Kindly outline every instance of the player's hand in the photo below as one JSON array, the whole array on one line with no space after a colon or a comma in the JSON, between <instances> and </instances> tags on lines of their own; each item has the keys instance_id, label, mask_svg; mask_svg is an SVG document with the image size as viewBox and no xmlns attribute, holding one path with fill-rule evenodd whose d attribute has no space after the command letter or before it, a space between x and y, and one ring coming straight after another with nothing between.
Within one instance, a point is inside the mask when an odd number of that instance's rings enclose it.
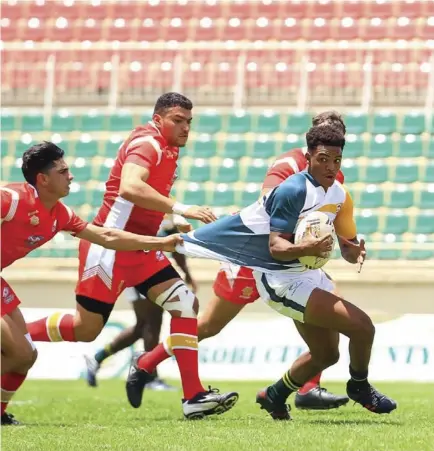
<instances>
[{"instance_id":1,"label":"player's hand","mask_svg":"<svg viewBox=\"0 0 434 451\"><path fill-rule=\"evenodd\" d=\"M307 234L303 240L303 244L305 244L306 248L306 256L314 256L322 258L328 258L333 249L334 240L331 234L328 234L320 238L315 238L311 235Z\"/></svg>"},{"instance_id":2,"label":"player's hand","mask_svg":"<svg viewBox=\"0 0 434 451\"><path fill-rule=\"evenodd\" d=\"M173 218L173 223L176 227L179 232L183 233L187 233L193 230L193 228L191 224L182 216L174 213Z\"/></svg>"},{"instance_id":3,"label":"player's hand","mask_svg":"<svg viewBox=\"0 0 434 451\"><path fill-rule=\"evenodd\" d=\"M349 261L349 256L353 261L350 263L356 263L358 266L358 273L360 273L363 265L366 258L366 254L365 241L362 237L359 242L354 242L346 239L342 237L338 237L340 242L345 245L346 251L349 254L346 259Z\"/></svg>"},{"instance_id":4,"label":"player's hand","mask_svg":"<svg viewBox=\"0 0 434 451\"><path fill-rule=\"evenodd\" d=\"M188 219L196 219L206 224L214 222L217 218L213 212L209 207L191 206L188 210L184 212L182 216Z\"/></svg>"},{"instance_id":5,"label":"player's hand","mask_svg":"<svg viewBox=\"0 0 434 451\"><path fill-rule=\"evenodd\" d=\"M173 234L166 237L161 238L161 250L165 252L175 252L176 248L177 245L181 245L183 244L183 240L180 234Z\"/></svg>"},{"instance_id":6,"label":"player's hand","mask_svg":"<svg viewBox=\"0 0 434 451\"><path fill-rule=\"evenodd\" d=\"M193 230L193 228L191 224L187 223L188 224L180 224L176 226L178 231L181 233L187 233Z\"/></svg>"}]
</instances>

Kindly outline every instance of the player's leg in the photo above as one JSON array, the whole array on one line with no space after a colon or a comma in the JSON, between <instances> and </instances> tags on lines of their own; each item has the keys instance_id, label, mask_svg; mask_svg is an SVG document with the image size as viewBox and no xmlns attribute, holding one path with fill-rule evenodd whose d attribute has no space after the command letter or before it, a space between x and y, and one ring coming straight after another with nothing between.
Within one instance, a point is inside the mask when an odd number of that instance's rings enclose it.
<instances>
[{"instance_id":1,"label":"player's leg","mask_svg":"<svg viewBox=\"0 0 434 451\"><path fill-rule=\"evenodd\" d=\"M283 314L306 324L344 334L349 338L350 368L351 377L347 385L347 393L349 397L375 413L388 413L396 408L396 403L380 393L368 382L368 370L375 329L369 316L356 306L333 294L333 285L321 271L308 271L299 275L255 275L259 291L268 304ZM286 374L283 379L289 389L298 390L309 378L309 373L298 370L295 376ZM334 359L326 359L325 363L331 364Z\"/></svg>"},{"instance_id":2,"label":"player's leg","mask_svg":"<svg viewBox=\"0 0 434 451\"><path fill-rule=\"evenodd\" d=\"M7 425L17 424L12 415L5 413L6 407L13 396L25 380L28 372L36 360L37 356L37 352L27 331L25 321L18 307L1 318L1 347L2 355L1 362L2 366L1 371L1 416L2 424Z\"/></svg>"},{"instance_id":3,"label":"player's leg","mask_svg":"<svg viewBox=\"0 0 434 451\"><path fill-rule=\"evenodd\" d=\"M197 315L199 304L196 297L180 278L178 274L169 263L160 258L153 264L162 268L136 287L144 296L162 307L172 315L170 335L173 352L176 358L181 377L184 394L183 407L185 418L195 418L227 411L234 405L238 398L238 394L234 393L220 394L212 390L206 391L203 387L199 378L198 367ZM147 353L133 360L127 383L127 395L132 407L140 407L144 386L149 380L150 374L146 371Z\"/></svg>"}]
</instances>

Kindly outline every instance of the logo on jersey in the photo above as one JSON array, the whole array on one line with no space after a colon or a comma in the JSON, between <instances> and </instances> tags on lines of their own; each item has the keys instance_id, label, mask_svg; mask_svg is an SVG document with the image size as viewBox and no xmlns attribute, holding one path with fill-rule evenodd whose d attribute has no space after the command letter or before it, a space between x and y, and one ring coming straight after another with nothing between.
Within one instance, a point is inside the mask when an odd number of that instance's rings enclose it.
<instances>
[{"instance_id":1,"label":"logo on jersey","mask_svg":"<svg viewBox=\"0 0 434 451\"><path fill-rule=\"evenodd\" d=\"M159 261L163 261L165 257L162 251L157 251L156 254L156 259Z\"/></svg>"},{"instance_id":2,"label":"logo on jersey","mask_svg":"<svg viewBox=\"0 0 434 451\"><path fill-rule=\"evenodd\" d=\"M337 204L336 207L336 214L341 210L342 206L341 202L340 204Z\"/></svg>"},{"instance_id":3,"label":"logo on jersey","mask_svg":"<svg viewBox=\"0 0 434 451\"><path fill-rule=\"evenodd\" d=\"M167 158L168 159L172 159L177 158L178 154L179 153L175 152L168 148L165 149L165 154Z\"/></svg>"},{"instance_id":4,"label":"logo on jersey","mask_svg":"<svg viewBox=\"0 0 434 451\"><path fill-rule=\"evenodd\" d=\"M244 299L249 299L253 292L253 288L248 286L248 287L243 288L242 293L240 297Z\"/></svg>"},{"instance_id":5,"label":"logo on jersey","mask_svg":"<svg viewBox=\"0 0 434 451\"><path fill-rule=\"evenodd\" d=\"M31 235L33 236L29 236L26 241L28 246L33 247L37 245L40 242L44 240L44 236L38 235Z\"/></svg>"},{"instance_id":6,"label":"logo on jersey","mask_svg":"<svg viewBox=\"0 0 434 451\"><path fill-rule=\"evenodd\" d=\"M8 287L4 287L2 293L2 299L5 304L7 304L11 303L14 299L15 298L14 293L12 293Z\"/></svg>"},{"instance_id":7,"label":"logo on jersey","mask_svg":"<svg viewBox=\"0 0 434 451\"><path fill-rule=\"evenodd\" d=\"M40 225L39 224L40 221L38 216L34 215L30 217L30 224L34 226Z\"/></svg>"}]
</instances>

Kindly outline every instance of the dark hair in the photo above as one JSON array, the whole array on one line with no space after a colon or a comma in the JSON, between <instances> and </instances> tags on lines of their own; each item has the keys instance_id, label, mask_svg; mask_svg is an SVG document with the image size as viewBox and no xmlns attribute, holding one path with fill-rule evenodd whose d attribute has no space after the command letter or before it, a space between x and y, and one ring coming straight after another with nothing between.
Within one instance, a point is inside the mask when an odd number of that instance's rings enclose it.
<instances>
[{"instance_id":1,"label":"dark hair","mask_svg":"<svg viewBox=\"0 0 434 451\"><path fill-rule=\"evenodd\" d=\"M316 149L321 145L326 146L330 146L339 147L343 150L345 143L345 137L342 131L338 128L333 125L329 124L324 124L312 127L311 127L306 135L306 139L308 150L312 151Z\"/></svg>"},{"instance_id":2,"label":"dark hair","mask_svg":"<svg viewBox=\"0 0 434 451\"><path fill-rule=\"evenodd\" d=\"M188 98L181 94L174 92L169 92L162 95L158 98L154 108L154 114L164 114L167 109L178 106L184 109L188 110L192 110L193 106L192 102Z\"/></svg>"},{"instance_id":3,"label":"dark hair","mask_svg":"<svg viewBox=\"0 0 434 451\"><path fill-rule=\"evenodd\" d=\"M36 178L39 173L45 173L55 165L55 161L62 159L64 156L64 151L53 143L51 142L44 141L34 145L25 151L23 155L22 171L25 179L28 183L34 186L36 185Z\"/></svg>"},{"instance_id":4,"label":"dark hair","mask_svg":"<svg viewBox=\"0 0 434 451\"><path fill-rule=\"evenodd\" d=\"M346 135L346 127L341 114L334 110L331 110L320 113L312 118L312 125L315 126L325 125L327 124L335 126L341 128L342 132Z\"/></svg>"}]
</instances>

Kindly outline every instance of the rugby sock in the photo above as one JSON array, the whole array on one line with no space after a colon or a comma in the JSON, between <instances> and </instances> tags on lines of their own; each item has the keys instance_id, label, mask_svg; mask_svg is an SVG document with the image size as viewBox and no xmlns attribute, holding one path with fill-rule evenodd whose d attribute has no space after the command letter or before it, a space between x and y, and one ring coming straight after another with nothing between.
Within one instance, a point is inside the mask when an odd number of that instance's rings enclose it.
<instances>
[{"instance_id":1,"label":"rugby sock","mask_svg":"<svg viewBox=\"0 0 434 451\"><path fill-rule=\"evenodd\" d=\"M181 378L185 400L191 399L200 392L206 391L203 387L199 378L198 363L198 331L196 318L181 318L175 317L171 319L171 340L172 350L176 358Z\"/></svg>"},{"instance_id":2,"label":"rugby sock","mask_svg":"<svg viewBox=\"0 0 434 451\"><path fill-rule=\"evenodd\" d=\"M57 312L47 317L41 319L27 324L27 328L33 341L52 342L62 342L60 341L76 342L74 331L74 315Z\"/></svg>"},{"instance_id":3,"label":"rugby sock","mask_svg":"<svg viewBox=\"0 0 434 451\"><path fill-rule=\"evenodd\" d=\"M318 386L319 386L322 373L320 372L314 377L303 385L299 391L300 394L304 394L308 392L314 388Z\"/></svg>"},{"instance_id":4,"label":"rugby sock","mask_svg":"<svg viewBox=\"0 0 434 451\"><path fill-rule=\"evenodd\" d=\"M26 378L27 374L11 373L6 373L1 376L1 416L4 413L9 402L15 393L22 384Z\"/></svg>"},{"instance_id":5,"label":"rugby sock","mask_svg":"<svg viewBox=\"0 0 434 451\"><path fill-rule=\"evenodd\" d=\"M107 344L104 348L96 352L94 357L97 362L100 363L102 362L108 357L113 354L112 353L111 344Z\"/></svg>"},{"instance_id":6,"label":"rugby sock","mask_svg":"<svg viewBox=\"0 0 434 451\"><path fill-rule=\"evenodd\" d=\"M282 402L284 403L290 394L300 389L302 385L293 380L290 375L290 371L287 371L282 378L272 385L267 388L267 394L273 401Z\"/></svg>"},{"instance_id":7,"label":"rugby sock","mask_svg":"<svg viewBox=\"0 0 434 451\"><path fill-rule=\"evenodd\" d=\"M145 353L139 357L137 364L140 369L144 370L149 373L154 373L158 365L165 360L173 356L171 345L171 340L170 335L165 341L157 345L152 351Z\"/></svg>"},{"instance_id":8,"label":"rugby sock","mask_svg":"<svg viewBox=\"0 0 434 451\"><path fill-rule=\"evenodd\" d=\"M351 378L349 382L350 387L360 388L364 386L369 385L368 378L368 371L357 371L353 370L350 365L349 370Z\"/></svg>"}]
</instances>

